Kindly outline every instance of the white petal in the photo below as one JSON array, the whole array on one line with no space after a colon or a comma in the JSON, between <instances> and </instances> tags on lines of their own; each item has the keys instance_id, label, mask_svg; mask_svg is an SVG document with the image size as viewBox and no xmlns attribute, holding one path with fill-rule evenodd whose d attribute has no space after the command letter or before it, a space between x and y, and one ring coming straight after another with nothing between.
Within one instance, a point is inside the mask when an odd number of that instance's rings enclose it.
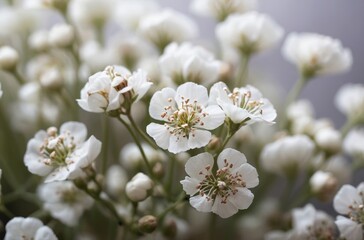
<instances>
[{"instance_id":1,"label":"white petal","mask_svg":"<svg viewBox=\"0 0 364 240\"><path fill-rule=\"evenodd\" d=\"M247 163L245 163L237 170L242 176L247 188L251 188L256 187L259 183L258 174L256 168L251 165Z\"/></svg>"},{"instance_id":2,"label":"white petal","mask_svg":"<svg viewBox=\"0 0 364 240\"><path fill-rule=\"evenodd\" d=\"M172 113L172 111L166 111L165 107L170 106L176 107L175 106L176 104L174 100L176 93L172 88L165 88L160 91L158 91L152 96L149 107L149 112L151 117L158 120L162 120L163 122L164 118L161 115L165 112Z\"/></svg>"},{"instance_id":3,"label":"white petal","mask_svg":"<svg viewBox=\"0 0 364 240\"><path fill-rule=\"evenodd\" d=\"M34 240L57 240L57 238L51 229L47 226L41 226L43 227L39 228L34 237Z\"/></svg>"},{"instance_id":4,"label":"white petal","mask_svg":"<svg viewBox=\"0 0 364 240\"><path fill-rule=\"evenodd\" d=\"M221 107L225 113L233 122L237 124L240 123L250 116L248 112L244 109L238 107L229 102L229 103L223 101L219 98L218 97L217 102Z\"/></svg>"},{"instance_id":5,"label":"white petal","mask_svg":"<svg viewBox=\"0 0 364 240\"><path fill-rule=\"evenodd\" d=\"M179 107L182 105L182 96L185 100L189 99L189 102L192 103L196 101L199 105L203 106L207 105L208 101L208 94L207 90L204 86L196 84L197 83L188 82L181 85L177 88L175 99L176 102Z\"/></svg>"},{"instance_id":6,"label":"white petal","mask_svg":"<svg viewBox=\"0 0 364 240\"><path fill-rule=\"evenodd\" d=\"M183 188L183 189L186 193L187 194L192 196L198 192L198 188L197 187L200 182L200 181L194 178L186 177L185 178L185 179L179 182L182 184Z\"/></svg>"},{"instance_id":7,"label":"white petal","mask_svg":"<svg viewBox=\"0 0 364 240\"><path fill-rule=\"evenodd\" d=\"M243 164L247 162L246 158L244 154L234 149L231 148L227 148L223 150L218 157L217 162L218 166L220 169L224 167L225 165L225 161L226 159L229 165L232 164L232 171L234 171L234 169L238 168Z\"/></svg>"},{"instance_id":8,"label":"white petal","mask_svg":"<svg viewBox=\"0 0 364 240\"><path fill-rule=\"evenodd\" d=\"M193 206L197 210L201 212L210 212L211 210L212 205L213 201L210 199L209 201L206 196L207 195L201 196L202 195L198 195L191 197L189 201L190 201L191 206Z\"/></svg>"},{"instance_id":9,"label":"white petal","mask_svg":"<svg viewBox=\"0 0 364 240\"><path fill-rule=\"evenodd\" d=\"M210 130L211 130L215 129L224 123L225 118L225 114L224 112L219 106L215 105L211 105L204 109L203 112L208 114L205 117L201 116L201 121L203 122L203 126L200 126L198 127Z\"/></svg>"},{"instance_id":10,"label":"white petal","mask_svg":"<svg viewBox=\"0 0 364 240\"><path fill-rule=\"evenodd\" d=\"M250 190L246 188L237 188L238 192L234 195L232 195L228 197L228 201L229 201L239 209L247 209L251 204L253 202L254 196Z\"/></svg>"},{"instance_id":11,"label":"white petal","mask_svg":"<svg viewBox=\"0 0 364 240\"><path fill-rule=\"evenodd\" d=\"M232 203L229 201L223 203L220 195L217 195L213 205L212 208L212 212L216 213L217 214L222 218L227 218L233 215L238 212L238 208Z\"/></svg>"},{"instance_id":12,"label":"white petal","mask_svg":"<svg viewBox=\"0 0 364 240\"><path fill-rule=\"evenodd\" d=\"M173 153L177 153L186 151L190 149L188 145L188 139L189 138L178 135L177 136L173 134L171 134L169 140L169 144L168 151L172 152Z\"/></svg>"},{"instance_id":13,"label":"white petal","mask_svg":"<svg viewBox=\"0 0 364 240\"><path fill-rule=\"evenodd\" d=\"M213 85L210 90L209 100L209 104L212 105L218 104L217 103L217 98L220 98L220 100L226 103L230 103L230 101L227 95L227 92L223 89L228 89L227 85L226 84L222 82L218 82Z\"/></svg>"},{"instance_id":14,"label":"white petal","mask_svg":"<svg viewBox=\"0 0 364 240\"><path fill-rule=\"evenodd\" d=\"M197 179L202 180L206 174L211 174L211 170L214 164L214 160L212 155L209 153L205 152L192 157L188 160L185 166L185 170L188 175L193 178ZM208 170L206 169L208 166ZM202 174L199 173L203 172L202 173Z\"/></svg>"},{"instance_id":15,"label":"white petal","mask_svg":"<svg viewBox=\"0 0 364 240\"><path fill-rule=\"evenodd\" d=\"M338 216L336 221L335 222L338 227L340 232L340 236L345 238L347 240L354 240L363 239L363 232L361 224L359 224L347 218L340 216Z\"/></svg>"},{"instance_id":16,"label":"white petal","mask_svg":"<svg viewBox=\"0 0 364 240\"><path fill-rule=\"evenodd\" d=\"M71 121L63 124L62 125L60 128L60 134L64 134L64 133L69 131L74 138L76 144L79 144L84 142L86 138L87 134L87 129L84 123Z\"/></svg>"},{"instance_id":17,"label":"white petal","mask_svg":"<svg viewBox=\"0 0 364 240\"><path fill-rule=\"evenodd\" d=\"M169 147L170 133L166 126L164 125L153 123L151 123L147 126L146 131L150 137L151 136L154 139L158 146L162 148L162 149L166 149Z\"/></svg>"},{"instance_id":18,"label":"white petal","mask_svg":"<svg viewBox=\"0 0 364 240\"><path fill-rule=\"evenodd\" d=\"M211 134L209 131L196 129L194 131L189 134L188 141L188 148L190 149L199 148L207 145L211 139Z\"/></svg>"},{"instance_id":19,"label":"white petal","mask_svg":"<svg viewBox=\"0 0 364 240\"><path fill-rule=\"evenodd\" d=\"M75 162L78 168L84 168L90 166L94 161L97 157L101 151L101 149L102 143L97 139L93 136L91 136L80 148L76 149L74 153L72 154L70 158L75 158L74 162Z\"/></svg>"},{"instance_id":20,"label":"white petal","mask_svg":"<svg viewBox=\"0 0 364 240\"><path fill-rule=\"evenodd\" d=\"M56 181L62 181L67 179L70 173L69 168L68 170L67 166L63 166L55 169L47 176L44 182L47 183L53 182Z\"/></svg>"},{"instance_id":21,"label":"white petal","mask_svg":"<svg viewBox=\"0 0 364 240\"><path fill-rule=\"evenodd\" d=\"M342 214L346 214L350 212L349 206L355 204L361 204L362 202L361 198L358 196L356 188L350 185L344 185L339 191L334 198L334 202L333 203L334 207L337 212Z\"/></svg>"}]
</instances>

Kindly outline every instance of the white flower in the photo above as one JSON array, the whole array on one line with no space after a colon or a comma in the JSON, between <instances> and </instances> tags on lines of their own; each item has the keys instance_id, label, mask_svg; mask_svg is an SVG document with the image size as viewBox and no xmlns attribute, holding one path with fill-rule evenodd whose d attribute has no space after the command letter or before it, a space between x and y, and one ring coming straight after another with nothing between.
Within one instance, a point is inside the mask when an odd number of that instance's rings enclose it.
<instances>
[{"instance_id":1,"label":"white flower","mask_svg":"<svg viewBox=\"0 0 364 240\"><path fill-rule=\"evenodd\" d=\"M341 139L341 135L339 131L331 127L325 127L315 132L314 139L318 146L322 149L330 153L336 153L340 151L341 149L342 140Z\"/></svg>"},{"instance_id":2,"label":"white flower","mask_svg":"<svg viewBox=\"0 0 364 240\"><path fill-rule=\"evenodd\" d=\"M152 189L153 185L153 183L151 179L146 175L142 173L137 173L126 185L125 189L127 197L131 200L135 202L143 201L144 200L149 196L148 192Z\"/></svg>"},{"instance_id":3,"label":"white flower","mask_svg":"<svg viewBox=\"0 0 364 240\"><path fill-rule=\"evenodd\" d=\"M216 33L217 37L222 44L236 49L240 51L240 53L246 54L250 54L262 51L275 45L282 37L284 32L282 28L278 25L268 16L255 12L251 12L243 14L235 14L231 15L223 22L218 24L216 28Z\"/></svg>"},{"instance_id":4,"label":"white flower","mask_svg":"<svg viewBox=\"0 0 364 240\"><path fill-rule=\"evenodd\" d=\"M155 12L159 9L157 2L153 0L135 0L131 1L118 1L116 7L114 7L114 12L113 17L118 24L127 29L136 30L138 26L141 19L145 16Z\"/></svg>"},{"instance_id":5,"label":"white flower","mask_svg":"<svg viewBox=\"0 0 364 240\"><path fill-rule=\"evenodd\" d=\"M356 84L348 83L350 84L346 84L340 88L335 97L335 104L338 109L349 118L359 118L363 119L364 111L364 85L362 84Z\"/></svg>"},{"instance_id":6,"label":"white flower","mask_svg":"<svg viewBox=\"0 0 364 240\"><path fill-rule=\"evenodd\" d=\"M291 33L287 38L284 44L282 51L287 60L288 60L297 66L303 74L307 74L311 77L315 75L333 74L343 72L349 69L352 63L352 56L350 50L343 48L339 40L333 39L327 36L311 33L303 33L299 34L295 33Z\"/></svg>"},{"instance_id":7,"label":"white flower","mask_svg":"<svg viewBox=\"0 0 364 240\"><path fill-rule=\"evenodd\" d=\"M111 16L112 11L114 4L114 0L75 0L71 1L68 9L70 16L75 23L80 24L85 24L89 25L92 24L97 25L105 23Z\"/></svg>"},{"instance_id":8,"label":"white flower","mask_svg":"<svg viewBox=\"0 0 364 240\"><path fill-rule=\"evenodd\" d=\"M345 138L343 143L343 147L346 153L347 153L356 158L360 160L364 160L364 144L363 146L364 138L364 128L356 128L351 130Z\"/></svg>"},{"instance_id":9,"label":"white flower","mask_svg":"<svg viewBox=\"0 0 364 240\"><path fill-rule=\"evenodd\" d=\"M334 239L335 235L335 225L333 219L329 215L324 212L316 210L311 204L307 204L306 206L300 209L294 209L292 214L293 220L293 225L294 239Z\"/></svg>"},{"instance_id":10,"label":"white flower","mask_svg":"<svg viewBox=\"0 0 364 240\"><path fill-rule=\"evenodd\" d=\"M299 100L294 102L289 105L286 112L287 116L288 119L292 121L298 120L299 119L303 117L310 117L310 118L314 117L314 109L310 101L306 99L301 99Z\"/></svg>"},{"instance_id":11,"label":"white flower","mask_svg":"<svg viewBox=\"0 0 364 240\"><path fill-rule=\"evenodd\" d=\"M112 165L112 166L108 168L108 170L106 174L105 185L106 183L106 188L110 194L111 193L114 197L119 197L123 192L124 194L125 186L128 180L127 176L127 172L121 167L118 165Z\"/></svg>"},{"instance_id":12,"label":"white flower","mask_svg":"<svg viewBox=\"0 0 364 240\"><path fill-rule=\"evenodd\" d=\"M85 86L81 91L81 99L77 100L80 107L89 112L108 112L114 110L122 111L120 113L127 113L130 109L130 104L139 100L145 95L152 83L147 81L147 77L145 71L139 70L132 74L125 68L118 66L109 66L103 71L95 74L91 76Z\"/></svg>"},{"instance_id":13,"label":"white flower","mask_svg":"<svg viewBox=\"0 0 364 240\"><path fill-rule=\"evenodd\" d=\"M143 161L143 158L139 149L135 143L129 143L125 145L124 145L120 152L119 156L119 160L121 164L125 167L130 170L140 167L140 163L141 165ZM157 150L149 146L148 144L142 143L141 145L145 154L148 158L148 162L149 161L151 165L153 165L157 162L161 162L167 159L165 155L161 150Z\"/></svg>"},{"instance_id":14,"label":"white flower","mask_svg":"<svg viewBox=\"0 0 364 240\"><path fill-rule=\"evenodd\" d=\"M59 181L69 179L74 179L83 175L83 169L89 167L95 160L101 150L101 142L92 135L86 142L87 131L86 127L83 123L77 122L65 122L60 128L59 133L56 127L51 127L46 131L42 130L37 132L34 138L31 139L28 143L26 152L24 158L24 162L30 172L37 175L46 176L45 182Z\"/></svg>"},{"instance_id":15,"label":"white flower","mask_svg":"<svg viewBox=\"0 0 364 240\"><path fill-rule=\"evenodd\" d=\"M48 49L49 45L48 38L49 32L45 30L37 30L30 35L28 39L28 44L31 49L38 51L44 51Z\"/></svg>"},{"instance_id":16,"label":"white flower","mask_svg":"<svg viewBox=\"0 0 364 240\"><path fill-rule=\"evenodd\" d=\"M350 219L342 216L337 216L335 223L337 226L340 232L340 236L347 240L354 240L363 239L363 229L362 224L360 224Z\"/></svg>"},{"instance_id":17,"label":"white flower","mask_svg":"<svg viewBox=\"0 0 364 240\"><path fill-rule=\"evenodd\" d=\"M72 26L67 24L57 24L53 26L49 32L48 40L50 45L57 47L67 47L71 46L74 40L74 30Z\"/></svg>"},{"instance_id":18,"label":"white flower","mask_svg":"<svg viewBox=\"0 0 364 240\"><path fill-rule=\"evenodd\" d=\"M163 74L174 81L174 83L179 84L190 81L191 82L195 82L201 84L210 84L214 82L218 79L221 66L221 62L215 59L212 53L203 48L199 46L194 46L190 43L185 42L179 45L176 43L172 43L166 47L162 56L161 56L159 61Z\"/></svg>"},{"instance_id":19,"label":"white flower","mask_svg":"<svg viewBox=\"0 0 364 240\"><path fill-rule=\"evenodd\" d=\"M310 187L312 191L320 200L327 201L332 200L333 195L336 191L338 187L338 181L336 177L333 173L329 172L322 171L320 170L321 171L316 171L312 176L309 181Z\"/></svg>"},{"instance_id":20,"label":"white flower","mask_svg":"<svg viewBox=\"0 0 364 240\"><path fill-rule=\"evenodd\" d=\"M2 97L3 93L1 83L0 84L0 99Z\"/></svg>"},{"instance_id":21,"label":"white flower","mask_svg":"<svg viewBox=\"0 0 364 240\"><path fill-rule=\"evenodd\" d=\"M80 218L85 210L91 207L93 203L93 199L86 194L82 191L77 188L71 181L63 181L61 182L56 182L48 183L41 185L38 189L38 195L43 202L43 208L48 211L49 211L52 217L59 220L66 225L71 226L76 226L78 223Z\"/></svg>"},{"instance_id":22,"label":"white flower","mask_svg":"<svg viewBox=\"0 0 364 240\"><path fill-rule=\"evenodd\" d=\"M261 163L263 168L267 171L274 173L282 174L286 173L294 173L300 168L306 166L313 155L315 147L314 143L305 135L296 135L294 136L289 136L276 140L276 141L266 145L265 146L262 151L260 158Z\"/></svg>"},{"instance_id":23,"label":"white flower","mask_svg":"<svg viewBox=\"0 0 364 240\"><path fill-rule=\"evenodd\" d=\"M165 9L152 14L146 16L140 20L139 29L140 33L147 39L157 46L162 51L169 43L174 42L180 42L191 39L196 36L198 31L195 23L187 16L175 11L171 9Z\"/></svg>"},{"instance_id":24,"label":"white flower","mask_svg":"<svg viewBox=\"0 0 364 240\"><path fill-rule=\"evenodd\" d=\"M171 88L165 88L155 93L150 101L149 112L152 118L165 122L164 124L151 123L147 127L147 132L156 142L158 146L173 153L179 153L190 149L199 148L207 145L211 138L211 133L207 130L212 130L220 126L224 122L225 116L224 112L216 105L208 105L208 95L206 87L188 82L179 86L176 91Z\"/></svg>"},{"instance_id":25,"label":"white flower","mask_svg":"<svg viewBox=\"0 0 364 240\"><path fill-rule=\"evenodd\" d=\"M223 109L225 113L234 123L239 124L251 124L257 122L264 122L272 124L277 115L275 110L273 106L268 99L264 98L263 97L259 90L254 87L249 85L245 87L239 88L234 88L231 93L224 82L218 82L211 87L210 94L210 102L215 103L215 102Z\"/></svg>"},{"instance_id":26,"label":"white flower","mask_svg":"<svg viewBox=\"0 0 364 240\"><path fill-rule=\"evenodd\" d=\"M21 239L28 240L26 239L43 240L56 240L58 239L53 232L52 229L47 226L44 226L42 222L35 218L30 217L26 218L20 217L15 217L7 223L6 228L6 234L4 240L17 240Z\"/></svg>"},{"instance_id":27,"label":"white flower","mask_svg":"<svg viewBox=\"0 0 364 240\"><path fill-rule=\"evenodd\" d=\"M221 152L217 159L218 171L212 172L214 163L214 159L212 155L208 153L202 153L189 159L185 166L185 170L188 175L181 183L185 192L190 196L190 204L200 212L212 212L217 214L223 218L227 218L237 213L239 209L247 209L252 203L254 196L249 189L257 186L259 182L257 172L254 167L247 163L246 157L238 151L230 148L227 148Z\"/></svg>"},{"instance_id":28,"label":"white flower","mask_svg":"<svg viewBox=\"0 0 364 240\"><path fill-rule=\"evenodd\" d=\"M360 239L364 238L363 225L364 227L364 183L360 183L356 188L350 185L345 185L339 190L334 199L333 203L335 210L339 213L347 216L349 218L339 217L336 222L340 231L341 236L349 240Z\"/></svg>"},{"instance_id":29,"label":"white flower","mask_svg":"<svg viewBox=\"0 0 364 240\"><path fill-rule=\"evenodd\" d=\"M17 51L13 48L9 46L3 46L1 47L0 48L0 69L3 70L10 71L14 70L19 60L19 55Z\"/></svg>"},{"instance_id":30,"label":"white flower","mask_svg":"<svg viewBox=\"0 0 364 240\"><path fill-rule=\"evenodd\" d=\"M200 15L213 17L218 20L221 21L231 14L236 13L242 13L256 9L257 1L255 0L195 0L191 3L190 7L192 11Z\"/></svg>"}]
</instances>

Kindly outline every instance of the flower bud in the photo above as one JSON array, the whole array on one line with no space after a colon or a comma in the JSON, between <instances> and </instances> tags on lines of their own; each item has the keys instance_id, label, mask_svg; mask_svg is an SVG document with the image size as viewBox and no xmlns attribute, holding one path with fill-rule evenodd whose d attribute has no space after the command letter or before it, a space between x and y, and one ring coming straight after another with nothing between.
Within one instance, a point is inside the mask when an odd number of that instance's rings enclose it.
<instances>
[{"instance_id":1,"label":"flower bud","mask_svg":"<svg viewBox=\"0 0 364 240\"><path fill-rule=\"evenodd\" d=\"M319 147L328 152L333 153L340 151L342 142L340 133L336 130L332 128L324 128L320 130L315 134L314 138Z\"/></svg>"},{"instance_id":2,"label":"flower bud","mask_svg":"<svg viewBox=\"0 0 364 240\"><path fill-rule=\"evenodd\" d=\"M19 60L19 56L17 51L13 48L9 46L4 46L0 48L0 69L8 71L13 71L15 68Z\"/></svg>"},{"instance_id":3,"label":"flower bud","mask_svg":"<svg viewBox=\"0 0 364 240\"><path fill-rule=\"evenodd\" d=\"M168 238L174 238L177 234L177 225L175 220L173 219L168 219L164 224L162 231L164 236L166 236Z\"/></svg>"},{"instance_id":4,"label":"flower bud","mask_svg":"<svg viewBox=\"0 0 364 240\"><path fill-rule=\"evenodd\" d=\"M38 51L44 51L48 49L49 48L48 39L48 31L42 30L38 30L40 31L36 31L31 34L28 40L28 44L31 49Z\"/></svg>"},{"instance_id":5,"label":"flower bud","mask_svg":"<svg viewBox=\"0 0 364 240\"><path fill-rule=\"evenodd\" d=\"M140 232L147 233L152 233L157 227L157 219L155 216L149 215L145 215L147 216L144 216L138 220L138 229Z\"/></svg>"},{"instance_id":6,"label":"flower bud","mask_svg":"<svg viewBox=\"0 0 364 240\"><path fill-rule=\"evenodd\" d=\"M63 77L59 69L55 68L48 68L40 77L40 82L41 86L47 89L52 90L56 90L62 87L63 83Z\"/></svg>"},{"instance_id":7,"label":"flower bud","mask_svg":"<svg viewBox=\"0 0 364 240\"><path fill-rule=\"evenodd\" d=\"M152 169L155 176L159 178L163 178L163 177L165 173L163 165L161 162L156 162Z\"/></svg>"},{"instance_id":8,"label":"flower bud","mask_svg":"<svg viewBox=\"0 0 364 240\"><path fill-rule=\"evenodd\" d=\"M72 26L65 24L58 24L54 26L53 27L49 33L49 41L50 45L57 47L68 47L73 43L74 39L74 30Z\"/></svg>"},{"instance_id":9,"label":"flower bud","mask_svg":"<svg viewBox=\"0 0 364 240\"><path fill-rule=\"evenodd\" d=\"M126 188L126 194L129 199L136 202L145 200L148 196L149 196L148 191L152 189L153 185L153 183L151 179L146 175L142 173L138 173L127 183Z\"/></svg>"},{"instance_id":10,"label":"flower bud","mask_svg":"<svg viewBox=\"0 0 364 240\"><path fill-rule=\"evenodd\" d=\"M310 184L312 191L320 200L325 201L329 201L337 189L338 183L337 179L330 173L329 172L317 171L310 179Z\"/></svg>"},{"instance_id":11,"label":"flower bud","mask_svg":"<svg viewBox=\"0 0 364 240\"><path fill-rule=\"evenodd\" d=\"M213 135L210 141L207 146L209 148L207 149L214 150L218 150L219 146L220 148L221 143L220 139L217 136Z\"/></svg>"}]
</instances>

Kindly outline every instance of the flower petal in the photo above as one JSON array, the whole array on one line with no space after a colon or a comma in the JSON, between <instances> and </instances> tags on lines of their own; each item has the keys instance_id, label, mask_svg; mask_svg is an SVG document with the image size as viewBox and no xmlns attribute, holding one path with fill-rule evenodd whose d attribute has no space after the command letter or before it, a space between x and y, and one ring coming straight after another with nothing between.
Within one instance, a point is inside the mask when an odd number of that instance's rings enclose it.
<instances>
[{"instance_id":1,"label":"flower petal","mask_svg":"<svg viewBox=\"0 0 364 240\"><path fill-rule=\"evenodd\" d=\"M206 195L202 196L201 195L198 195L191 197L189 201L192 207L193 206L197 210L201 212L210 212L213 203L212 199L208 199Z\"/></svg>"},{"instance_id":2,"label":"flower petal","mask_svg":"<svg viewBox=\"0 0 364 240\"><path fill-rule=\"evenodd\" d=\"M189 99L189 102L192 103L196 101L199 105L204 106L206 106L208 102L208 94L207 90L204 86L196 84L197 83L188 82L183 84L178 87L176 93L175 100L178 106L181 107L182 105L182 98L185 100Z\"/></svg>"},{"instance_id":3,"label":"flower petal","mask_svg":"<svg viewBox=\"0 0 364 240\"><path fill-rule=\"evenodd\" d=\"M203 112L208 114L205 117L201 116L201 122L203 122L203 126L200 126L200 128L211 130L215 129L224 123L225 118L225 114L223 110L217 105L211 105L204 109Z\"/></svg>"},{"instance_id":4,"label":"flower petal","mask_svg":"<svg viewBox=\"0 0 364 240\"><path fill-rule=\"evenodd\" d=\"M193 178L200 180L204 179L204 175L211 174L211 170L214 164L214 160L212 155L209 153L205 152L192 157L188 160L185 166L185 170L188 175Z\"/></svg>"},{"instance_id":5,"label":"flower petal","mask_svg":"<svg viewBox=\"0 0 364 240\"><path fill-rule=\"evenodd\" d=\"M166 149L169 147L170 133L166 126L164 125L153 123L151 123L147 126L146 131L150 137L151 136L154 139L158 146L162 148L162 149Z\"/></svg>"},{"instance_id":6,"label":"flower petal","mask_svg":"<svg viewBox=\"0 0 364 240\"><path fill-rule=\"evenodd\" d=\"M190 149L199 148L207 145L209 142L211 138L211 134L209 131L196 129L194 131L189 134L188 141L188 148Z\"/></svg>"},{"instance_id":7,"label":"flower petal","mask_svg":"<svg viewBox=\"0 0 364 240\"><path fill-rule=\"evenodd\" d=\"M218 166L220 169L224 167L226 163L225 162L226 159L229 165L231 164L233 165L231 171L234 171L234 169L238 168L243 164L247 162L246 158L244 154L234 149L230 148L227 148L223 150L218 157L217 162Z\"/></svg>"},{"instance_id":8,"label":"flower petal","mask_svg":"<svg viewBox=\"0 0 364 240\"><path fill-rule=\"evenodd\" d=\"M158 91L152 96L149 107L149 113L151 117L157 120L160 120L165 121L165 120L161 115L166 112L168 113L167 115L171 114L174 110L172 109L168 110L168 108L166 111L166 107L172 106L174 108L176 104L174 100L176 93L172 88L165 88L159 91Z\"/></svg>"},{"instance_id":9,"label":"flower petal","mask_svg":"<svg viewBox=\"0 0 364 240\"><path fill-rule=\"evenodd\" d=\"M185 177L185 179L179 182L182 184L183 188L183 189L186 193L187 194L192 196L198 192L198 190L197 186L198 186L200 182L199 180L195 178Z\"/></svg>"},{"instance_id":10,"label":"flower petal","mask_svg":"<svg viewBox=\"0 0 364 240\"><path fill-rule=\"evenodd\" d=\"M221 196L219 195L217 195L215 199L214 203L212 207L212 212L216 213L217 214L222 218L227 218L237 213L238 212L238 208L231 202L229 201L223 202Z\"/></svg>"}]
</instances>

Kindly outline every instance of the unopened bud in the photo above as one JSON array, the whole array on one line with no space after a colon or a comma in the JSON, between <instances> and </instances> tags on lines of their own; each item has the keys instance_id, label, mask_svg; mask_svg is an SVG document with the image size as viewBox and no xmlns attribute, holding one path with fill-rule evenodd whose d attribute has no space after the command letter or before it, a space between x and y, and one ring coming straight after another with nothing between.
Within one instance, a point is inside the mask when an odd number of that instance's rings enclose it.
<instances>
[{"instance_id":1,"label":"unopened bud","mask_svg":"<svg viewBox=\"0 0 364 240\"><path fill-rule=\"evenodd\" d=\"M47 89L52 90L56 90L62 87L63 83L63 77L59 69L55 68L52 68L48 69L42 74L40 78L40 82L41 86Z\"/></svg>"},{"instance_id":2,"label":"unopened bud","mask_svg":"<svg viewBox=\"0 0 364 240\"><path fill-rule=\"evenodd\" d=\"M216 150L219 149L219 148L221 144L220 138L216 137L218 136L213 135L210 141L207 146L208 148L208 149L212 150Z\"/></svg>"},{"instance_id":3,"label":"unopened bud","mask_svg":"<svg viewBox=\"0 0 364 240\"><path fill-rule=\"evenodd\" d=\"M224 63L222 63L220 69L219 73L219 77L223 82L227 81L232 78L234 70L233 72L232 70L232 66L230 64Z\"/></svg>"},{"instance_id":4,"label":"unopened bud","mask_svg":"<svg viewBox=\"0 0 364 240\"><path fill-rule=\"evenodd\" d=\"M57 47L67 47L71 46L74 40L74 31L73 27L67 24L57 24L50 30L49 35L49 41L50 45Z\"/></svg>"},{"instance_id":5,"label":"unopened bud","mask_svg":"<svg viewBox=\"0 0 364 240\"><path fill-rule=\"evenodd\" d=\"M312 191L320 200L325 201L330 201L338 186L338 182L336 178L330 173L329 172L317 171L310 179L310 184Z\"/></svg>"},{"instance_id":6,"label":"unopened bud","mask_svg":"<svg viewBox=\"0 0 364 240\"><path fill-rule=\"evenodd\" d=\"M39 30L31 34L28 40L28 44L31 49L38 51L43 51L47 50L49 46L48 43L48 31L43 30Z\"/></svg>"},{"instance_id":7,"label":"unopened bud","mask_svg":"<svg viewBox=\"0 0 364 240\"><path fill-rule=\"evenodd\" d=\"M149 215L145 215L147 216L144 216L138 220L138 230L143 233L152 233L157 227L157 219L155 216Z\"/></svg>"},{"instance_id":8,"label":"unopened bud","mask_svg":"<svg viewBox=\"0 0 364 240\"><path fill-rule=\"evenodd\" d=\"M330 153L337 153L341 148L341 142L342 144L341 137L341 133L336 130L332 128L328 127L326 128L321 129L314 135L315 140L319 147L326 151Z\"/></svg>"},{"instance_id":9,"label":"unopened bud","mask_svg":"<svg viewBox=\"0 0 364 240\"><path fill-rule=\"evenodd\" d=\"M142 173L138 173L127 183L126 188L126 194L129 199L136 202L145 200L149 195L149 193L153 186L153 183L151 179L146 175Z\"/></svg>"},{"instance_id":10,"label":"unopened bud","mask_svg":"<svg viewBox=\"0 0 364 240\"><path fill-rule=\"evenodd\" d=\"M177 234L177 225L174 219L168 219L164 224L162 231L164 236L166 236L168 238L174 238Z\"/></svg>"},{"instance_id":11,"label":"unopened bud","mask_svg":"<svg viewBox=\"0 0 364 240\"><path fill-rule=\"evenodd\" d=\"M14 71L17 64L19 60L19 56L17 51L13 48L9 46L4 46L0 48L0 69L8 71Z\"/></svg>"}]
</instances>

